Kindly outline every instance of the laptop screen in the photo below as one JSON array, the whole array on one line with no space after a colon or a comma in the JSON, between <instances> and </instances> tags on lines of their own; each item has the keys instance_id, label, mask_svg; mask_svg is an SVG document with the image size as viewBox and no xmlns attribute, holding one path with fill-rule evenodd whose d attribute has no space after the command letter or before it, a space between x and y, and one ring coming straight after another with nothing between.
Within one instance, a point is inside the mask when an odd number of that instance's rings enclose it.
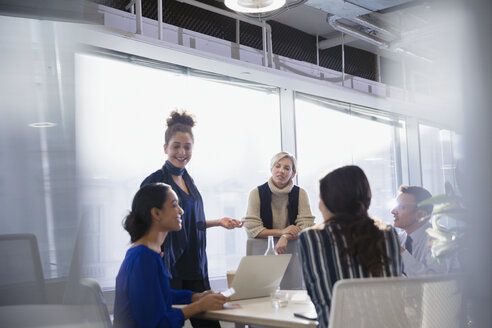
<instances>
[{"instance_id":1,"label":"laptop screen","mask_svg":"<svg viewBox=\"0 0 492 328\"><path fill-rule=\"evenodd\" d=\"M270 296L271 292L277 289L282 279L291 258L292 254L283 254L281 255L271 255L267 256L261 255L246 256L242 258L231 286L235 289L235 293L230 300L237 300Z\"/></svg>"}]
</instances>

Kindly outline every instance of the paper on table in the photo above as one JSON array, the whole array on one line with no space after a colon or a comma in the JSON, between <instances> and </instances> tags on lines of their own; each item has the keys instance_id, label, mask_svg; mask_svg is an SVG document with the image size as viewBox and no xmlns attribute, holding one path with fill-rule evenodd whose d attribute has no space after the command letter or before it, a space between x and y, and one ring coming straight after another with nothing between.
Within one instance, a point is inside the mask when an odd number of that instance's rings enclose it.
<instances>
[{"instance_id":1,"label":"paper on table","mask_svg":"<svg viewBox=\"0 0 492 328\"><path fill-rule=\"evenodd\" d=\"M291 302L296 303L309 303L310 301L310 299L308 295L307 294L297 293L291 296Z\"/></svg>"},{"instance_id":2,"label":"paper on table","mask_svg":"<svg viewBox=\"0 0 492 328\"><path fill-rule=\"evenodd\" d=\"M224 296L228 298L229 297L230 297L235 294L235 289L231 287L231 288L228 289L220 293Z\"/></svg>"}]
</instances>

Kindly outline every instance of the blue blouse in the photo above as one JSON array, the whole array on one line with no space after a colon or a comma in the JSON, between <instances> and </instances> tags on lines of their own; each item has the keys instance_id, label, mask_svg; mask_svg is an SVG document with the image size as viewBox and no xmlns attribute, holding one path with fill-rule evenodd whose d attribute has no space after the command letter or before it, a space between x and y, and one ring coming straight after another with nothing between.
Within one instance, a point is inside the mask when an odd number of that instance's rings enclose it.
<instances>
[{"instance_id":1,"label":"blue blouse","mask_svg":"<svg viewBox=\"0 0 492 328\"><path fill-rule=\"evenodd\" d=\"M141 244L128 250L116 278L115 302L114 311L114 327L183 327L185 318L181 309L172 309L173 304L190 304L193 291L183 290L176 291L170 288L168 277L164 269L160 254Z\"/></svg>"}]
</instances>

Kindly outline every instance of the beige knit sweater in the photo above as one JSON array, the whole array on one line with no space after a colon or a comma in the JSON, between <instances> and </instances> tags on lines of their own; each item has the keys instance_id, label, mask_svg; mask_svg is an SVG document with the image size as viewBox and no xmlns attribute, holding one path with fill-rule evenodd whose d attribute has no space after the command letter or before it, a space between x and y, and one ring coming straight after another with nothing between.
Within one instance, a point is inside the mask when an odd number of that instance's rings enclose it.
<instances>
[{"instance_id":1,"label":"beige knit sweater","mask_svg":"<svg viewBox=\"0 0 492 328\"><path fill-rule=\"evenodd\" d=\"M272 193L272 200L271 204L273 220L272 225L272 229L283 229L289 225L287 205L288 205L288 195L294 185L292 179L286 187L280 189L275 186L270 177L268 184ZM265 228L260 217L260 200L258 188L254 188L250 193L248 202L248 206L246 216L243 218L248 237L254 238ZM299 193L298 214L294 224L302 229L304 229L313 225L315 217L312 214L307 193L303 188L300 188Z\"/></svg>"}]
</instances>

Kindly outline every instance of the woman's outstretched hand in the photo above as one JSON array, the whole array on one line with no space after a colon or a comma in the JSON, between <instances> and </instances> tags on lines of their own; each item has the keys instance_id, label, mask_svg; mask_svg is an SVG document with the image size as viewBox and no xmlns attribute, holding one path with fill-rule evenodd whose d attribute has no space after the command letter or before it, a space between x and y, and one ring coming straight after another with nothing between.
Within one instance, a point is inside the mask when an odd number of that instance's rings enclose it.
<instances>
[{"instance_id":1,"label":"woman's outstretched hand","mask_svg":"<svg viewBox=\"0 0 492 328\"><path fill-rule=\"evenodd\" d=\"M238 220L227 217L225 217L219 220L219 225L227 229L241 228L243 226L243 222Z\"/></svg>"}]
</instances>

